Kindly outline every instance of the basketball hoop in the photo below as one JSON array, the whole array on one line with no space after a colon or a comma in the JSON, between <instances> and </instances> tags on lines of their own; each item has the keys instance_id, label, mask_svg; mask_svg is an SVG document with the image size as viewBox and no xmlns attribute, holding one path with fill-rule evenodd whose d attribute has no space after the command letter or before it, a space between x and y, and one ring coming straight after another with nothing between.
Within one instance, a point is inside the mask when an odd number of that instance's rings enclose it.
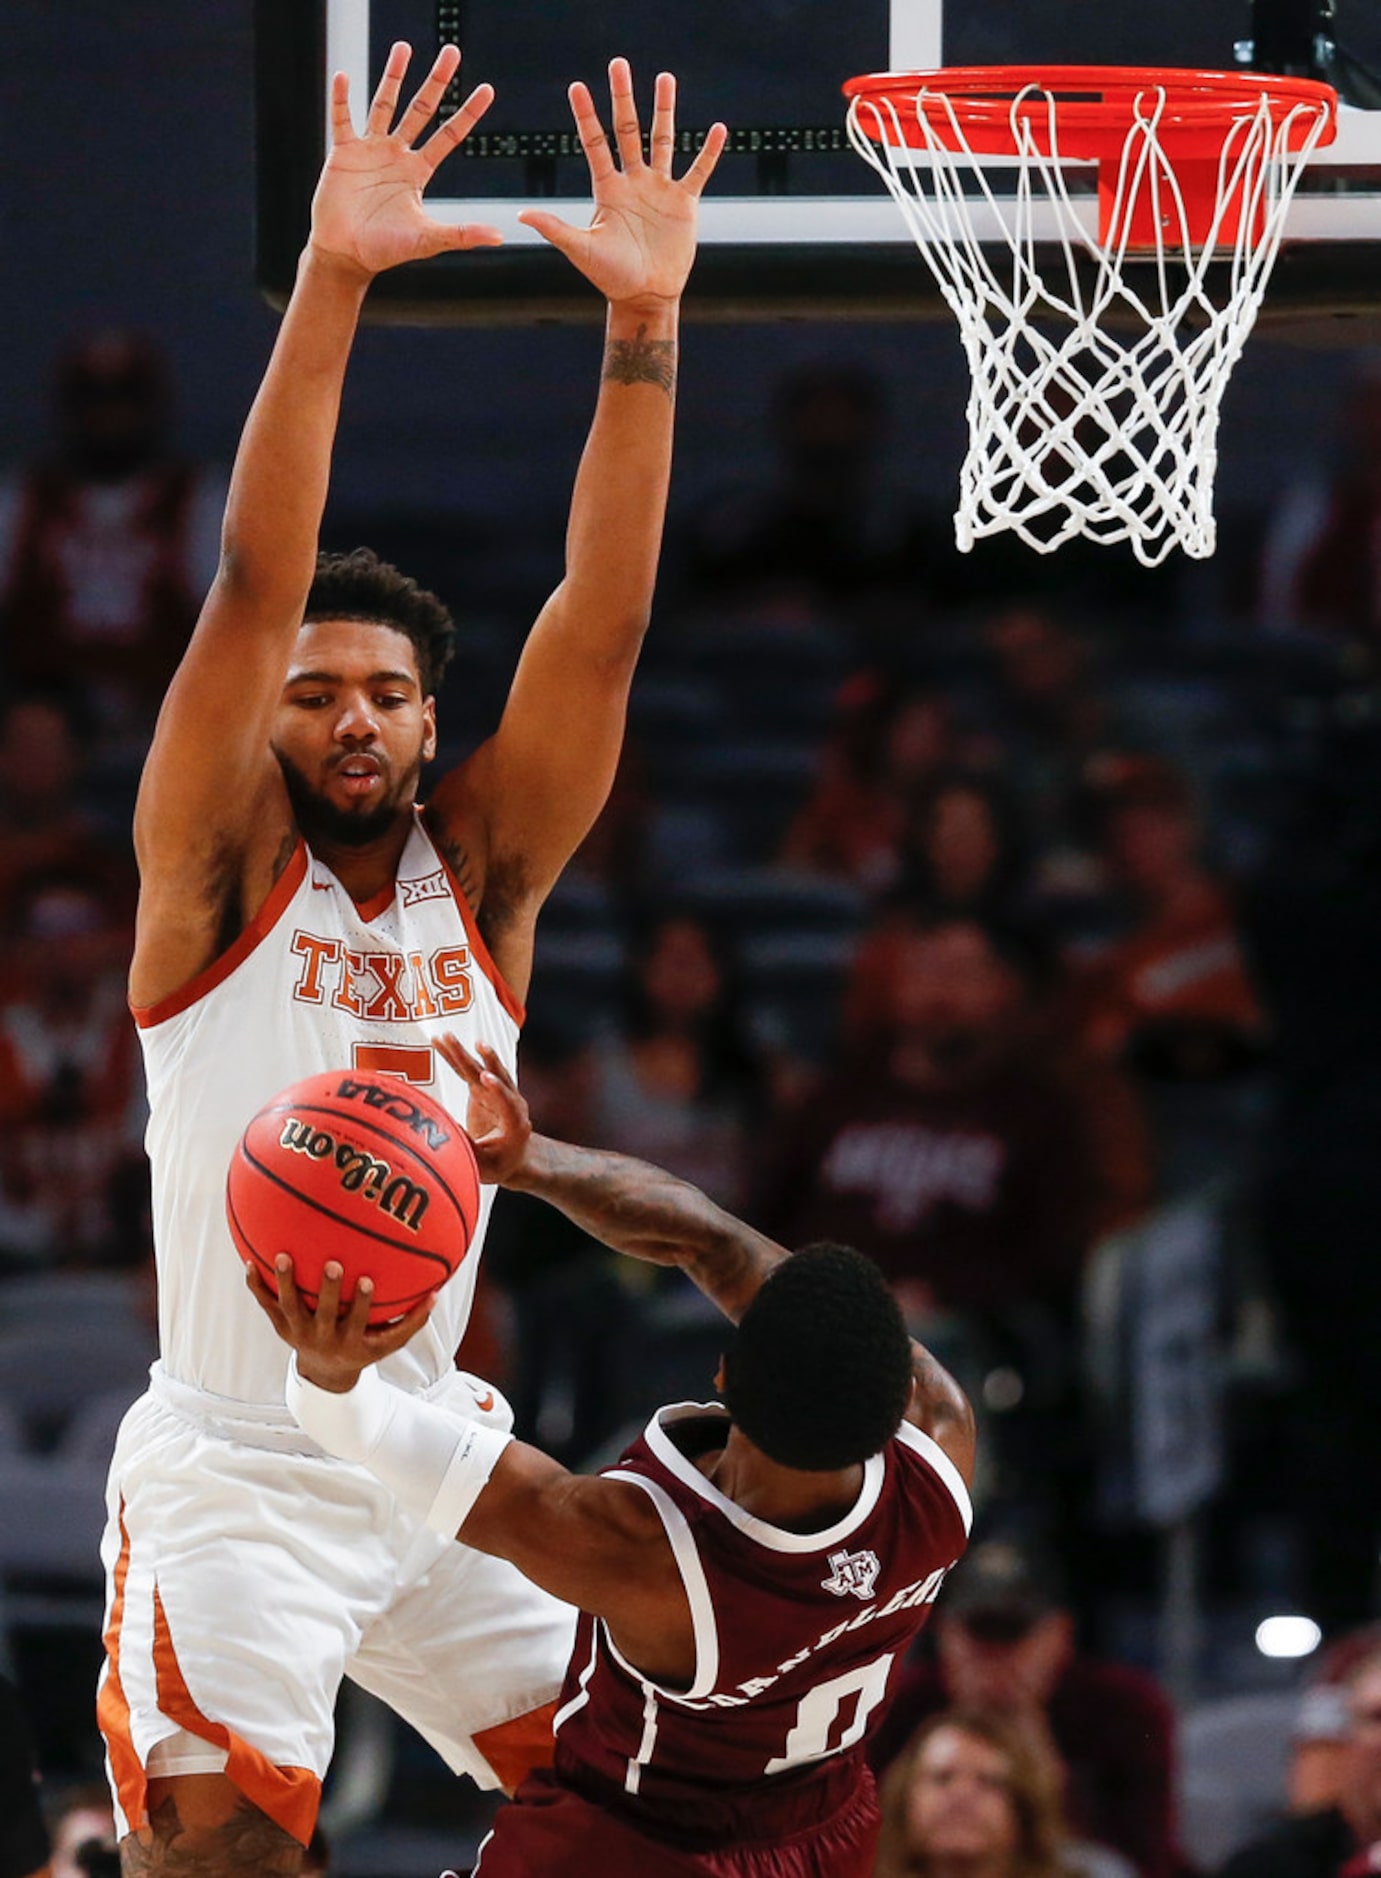
<instances>
[{"instance_id":1,"label":"basketball hoop","mask_svg":"<svg viewBox=\"0 0 1381 1878\"><path fill-rule=\"evenodd\" d=\"M1304 163L1335 135L1336 93L1321 82L1257 74L1100 67L971 67L863 76L847 83L849 139L887 184L959 324L973 379L955 539L965 553L979 537L1010 529L1041 553L1081 534L1104 544L1127 539L1140 562L1154 567L1177 545L1195 559L1213 554L1212 496L1220 399L1258 313ZM1079 195L1077 163L1097 163L1097 196ZM998 195L991 167L999 157L1014 174L1013 192Z\"/></svg>"}]
</instances>

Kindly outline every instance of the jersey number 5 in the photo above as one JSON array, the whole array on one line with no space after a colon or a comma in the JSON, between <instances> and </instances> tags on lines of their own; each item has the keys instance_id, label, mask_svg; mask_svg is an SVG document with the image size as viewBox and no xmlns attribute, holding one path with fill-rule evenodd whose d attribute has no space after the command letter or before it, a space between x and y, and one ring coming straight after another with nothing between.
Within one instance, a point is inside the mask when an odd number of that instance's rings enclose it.
<instances>
[{"instance_id":1,"label":"jersey number 5","mask_svg":"<svg viewBox=\"0 0 1381 1878\"><path fill-rule=\"evenodd\" d=\"M782 1755L769 1761L764 1772L771 1775L841 1751L857 1742L863 1736L870 1716L883 1699L895 1655L895 1651L812 1688L801 1700ZM846 1701L852 1696L856 1698L852 1719L836 1738L831 1738Z\"/></svg>"}]
</instances>

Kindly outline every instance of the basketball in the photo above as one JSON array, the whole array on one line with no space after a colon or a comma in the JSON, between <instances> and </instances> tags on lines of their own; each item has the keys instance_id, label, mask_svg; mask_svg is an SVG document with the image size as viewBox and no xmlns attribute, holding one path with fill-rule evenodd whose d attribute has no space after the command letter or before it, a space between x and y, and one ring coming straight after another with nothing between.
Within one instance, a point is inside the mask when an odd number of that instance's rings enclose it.
<instances>
[{"instance_id":1,"label":"basketball","mask_svg":"<svg viewBox=\"0 0 1381 1878\"><path fill-rule=\"evenodd\" d=\"M284 1251L292 1256L298 1290L314 1309L325 1263L334 1258L343 1268L341 1298L348 1303L360 1278L368 1276L376 1289L368 1322L379 1325L397 1318L446 1281L466 1256L479 1216L479 1178L473 1150L462 1128L437 1102L393 1075L339 1070L310 1077L279 1093L252 1118L238 1144L227 1175L226 1210L230 1230L243 1260L252 1262L276 1293L275 1256Z\"/></svg>"}]
</instances>

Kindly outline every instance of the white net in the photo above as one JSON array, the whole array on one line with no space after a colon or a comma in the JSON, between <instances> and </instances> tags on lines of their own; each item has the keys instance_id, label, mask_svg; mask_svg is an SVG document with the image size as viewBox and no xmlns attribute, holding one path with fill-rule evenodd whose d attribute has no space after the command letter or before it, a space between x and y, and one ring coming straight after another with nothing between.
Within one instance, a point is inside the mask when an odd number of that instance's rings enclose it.
<instances>
[{"instance_id":1,"label":"white net","mask_svg":"<svg viewBox=\"0 0 1381 1878\"><path fill-rule=\"evenodd\" d=\"M1017 157L1008 192L1000 195L972 152L952 99L922 81L915 97L855 97L847 121L853 146L884 179L958 321L973 379L955 539L964 552L983 536L1011 529L1038 552L1050 552L1078 534L1106 544L1126 539L1143 565L1156 565L1177 545L1197 559L1214 551L1213 490L1221 397L1259 310L1301 168L1330 123L1327 108L1310 102L1275 113L1266 94L1224 124L1212 226L1197 229L1159 132L1167 94L1153 85L1137 96L1115 171L1116 187L1100 239L1096 195L1072 195L1060 151L1057 97L1033 84L1012 99L1009 127ZM1129 246L1133 226L1156 229L1150 253Z\"/></svg>"}]
</instances>

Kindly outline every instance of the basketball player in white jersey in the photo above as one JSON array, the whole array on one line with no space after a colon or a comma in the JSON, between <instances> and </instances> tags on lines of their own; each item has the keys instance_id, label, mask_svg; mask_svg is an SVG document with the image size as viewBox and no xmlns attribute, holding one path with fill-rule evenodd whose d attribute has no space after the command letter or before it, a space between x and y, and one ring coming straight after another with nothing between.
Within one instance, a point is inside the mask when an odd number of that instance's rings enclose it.
<instances>
[{"instance_id":1,"label":"basketball player in white jersey","mask_svg":"<svg viewBox=\"0 0 1381 1878\"><path fill-rule=\"evenodd\" d=\"M465 1087L433 1047L443 1028L513 1064L538 907L605 801L621 743L626 696L650 606L669 472L679 299L695 252L697 201L725 139L717 126L680 181L672 176L674 81L659 76L646 162L627 63L609 68L616 161L585 87L570 98L591 174L597 212L585 231L537 211L525 215L608 299L602 386L572 500L565 577L531 629L498 731L417 806L420 770L435 748L434 692L449 652L450 624L439 603L364 552L317 566L317 541L345 367L368 282L384 267L499 240L493 229L439 225L421 203L429 178L489 105L487 86L423 142L460 55L443 49L410 105L397 111L409 50L394 46L361 135L352 126L344 76L332 86L333 145L314 199L310 241L235 463L218 574L158 722L135 813L142 891L129 989L148 1069L162 1360L122 1428L111 1470L107 1664L98 1698L128 1873L295 1874L314 1822L341 1674L378 1693L481 1785L512 1784L550 1742L550 1709L570 1645L571 1614L494 1560L440 1543L359 1470L339 1465L302 1437L284 1408L286 1354L246 1294L223 1214L225 1172L240 1129L280 1087L325 1069L385 1067L457 1107ZM506 1404L452 1367L474 1286L477 1245L415 1342L389 1362L391 1380L458 1415L505 1420Z\"/></svg>"}]
</instances>

